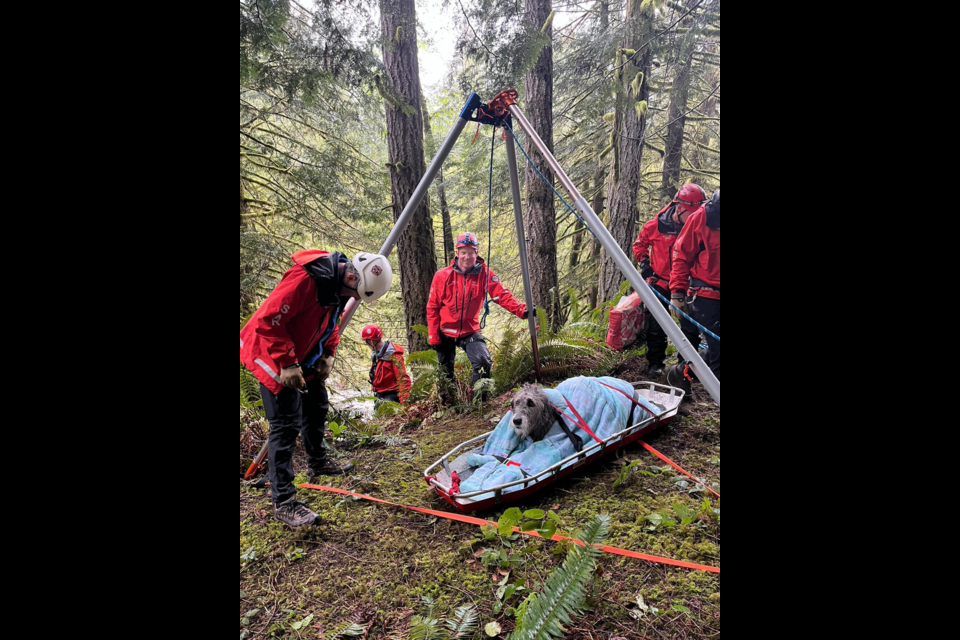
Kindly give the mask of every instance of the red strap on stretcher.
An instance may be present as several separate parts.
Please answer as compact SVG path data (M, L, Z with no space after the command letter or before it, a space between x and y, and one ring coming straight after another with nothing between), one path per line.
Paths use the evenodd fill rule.
M602 443L603 441L599 439L589 427L577 411L565 397L564 401L577 418L575 419L571 418L565 414L562 410L555 406L554 407L562 416L578 426L591 436L597 443Z

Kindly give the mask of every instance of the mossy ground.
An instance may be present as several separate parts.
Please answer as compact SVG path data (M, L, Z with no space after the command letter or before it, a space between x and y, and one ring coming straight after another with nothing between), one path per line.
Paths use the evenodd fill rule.
M344 622L356 621L367 626L367 638L405 638L412 614L424 614L423 596L437 600L437 614L449 613L462 604L475 604L481 612L481 625L497 620L506 633L514 626L507 614L494 614L497 590L505 572L482 564L482 551L505 549L518 563L510 567L511 582L522 577L527 586L539 591L548 573L564 559L556 543L524 537L507 548L484 540L478 527L328 493L301 489L300 499L322 516L322 524L292 531L274 520L268 492L240 483L241 637L251 638L322 638ZM610 546L720 567L720 503L714 496L680 489L673 473L649 469L665 465L636 444L513 507L556 511L564 522L561 532L572 535L598 513L612 516ZM716 638L720 629L720 576L605 554L592 590L589 610L569 628L567 639ZM339 454L357 464L351 476L328 479L327 484L402 504L451 511L422 481L423 471L457 444L491 429L491 418L502 415L510 397L505 394L479 412L429 417L398 434L410 442L349 447L350 440L340 444ZM675 421L648 438L647 442L707 483L720 482L720 411L697 384L693 396ZM616 374L624 380L639 380L642 362L628 363ZM619 488L614 488L624 466L638 459L645 474L633 472ZM686 507L696 520L681 525L675 506ZM639 616L638 597L662 613ZM387 435L397 435L402 421L396 418L386 428ZM660 514L664 523L653 529L651 514ZM496 521L502 511L477 515ZM506 606L517 605L522 596L515 596ZM307 624L293 627L312 615ZM297 469L306 469L300 457Z

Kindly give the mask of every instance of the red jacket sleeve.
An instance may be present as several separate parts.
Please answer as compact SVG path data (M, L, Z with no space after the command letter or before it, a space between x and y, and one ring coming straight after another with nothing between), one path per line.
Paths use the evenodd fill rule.
M435 274L431 287L430 295L427 305L427 319L429 334L429 345L438 345L442 344L440 326L441 328L440 311L442 304L442 299L443 291L446 280L444 275L446 271L442 270Z
M522 319L526 309L526 305L519 303L512 294L502 283L495 273L490 268L489 273L489 294L492 300L511 313Z
M670 279L670 292L681 292L686 293L690 287L690 272L700 252L701 231L705 220L705 214L702 209L689 219L680 234L674 246L673 253L672 269Z
M650 258L649 253L649 248L652 243L651 235L649 231L650 223L648 222L643 226L639 235L633 246L633 250L635 259L638 263ZM656 223L656 218L652 222Z

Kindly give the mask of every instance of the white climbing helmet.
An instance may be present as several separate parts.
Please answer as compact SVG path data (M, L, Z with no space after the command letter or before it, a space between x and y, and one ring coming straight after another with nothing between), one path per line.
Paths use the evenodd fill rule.
M372 302L380 298L390 290L392 283L392 269L387 258L381 255L362 252L353 257L352 264L360 275L357 289L363 302Z

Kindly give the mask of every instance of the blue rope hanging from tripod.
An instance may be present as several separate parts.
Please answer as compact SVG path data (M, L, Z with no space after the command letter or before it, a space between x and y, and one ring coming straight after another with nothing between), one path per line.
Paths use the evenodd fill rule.
M489 297L490 276L492 261L492 250L493 246L492 229L492 206L493 198L492 194L493 184L493 177L494 157L497 127L493 127L493 133L491 143L491 150L489 176L488 220L488 237L487 235L489 249L487 263L487 281L485 289L485 293L484 312L480 321L480 329L485 330L487 319L490 313L490 305L491 301Z

